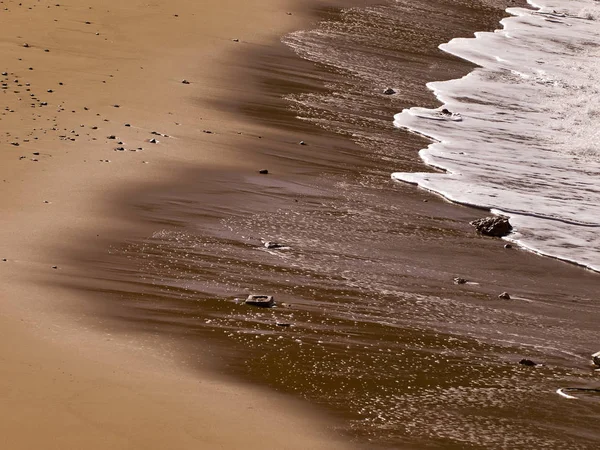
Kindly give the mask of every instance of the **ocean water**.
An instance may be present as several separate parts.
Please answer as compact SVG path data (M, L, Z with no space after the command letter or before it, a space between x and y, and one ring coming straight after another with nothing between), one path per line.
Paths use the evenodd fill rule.
M478 236L467 222L488 213L456 205L406 183L390 180L391 170L441 175L418 158L418 150L431 142L430 138L393 126L394 114L405 109L426 116L441 105L425 84L437 80L463 79L475 66L437 47L457 37L470 38L476 30L495 30L511 2L496 0L384 0L367 6L320 10L321 20L311 29L296 32L282 38L290 49L251 53L245 62L266 88L254 102L236 108L248 111L261 126L261 139L245 135L243 150L270 170L268 177L246 169L209 170L187 167L173 183L120 193L120 198L153 232L143 239L120 244L92 263L91 285L104 295L103 311L131 330L182 338L180 360L214 370L217 374L252 383L305 400L336 418L339 430L368 449L597 449L600 444L600 402L595 394L570 388L597 388L598 375L590 366L590 355L598 350L598 278L594 272L525 251L503 249L503 241ZM242 303L247 294L273 294L278 304L272 309L253 308ZM422 120L443 130L468 124L468 114L453 107L464 118L461 122ZM518 364L523 357L542 363L534 368ZM280 241L286 248L266 249L264 241ZM512 301L499 300L501 291L510 291ZM567 399L556 393L561 388L578 399ZM454 284L455 276L467 278L470 283ZM397 90L395 95L382 94L388 86Z
M444 173L393 173L393 179L409 182L438 193L455 202L485 208L509 217L516 231L507 238L536 252L576 263L600 272L600 82L598 59L600 55L600 5L594 0L570 1L529 0L534 9L508 8L511 17L502 20L500 28L493 32L478 33L472 38L457 38L439 46L443 50L480 66L464 77L454 80L428 83L428 87L443 105L433 110L414 105L395 116L394 125L427 136L435 141L419 152L420 156L428 165L441 169ZM445 115L440 112L444 107L455 115Z

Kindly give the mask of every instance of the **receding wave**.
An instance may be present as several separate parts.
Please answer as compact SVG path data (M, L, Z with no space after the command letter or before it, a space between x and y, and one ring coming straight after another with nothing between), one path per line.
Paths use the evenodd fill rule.
M510 8L506 11L513 16L501 21L502 29L489 33L476 33L474 38L457 38L439 47L446 52L481 66L462 78L427 85L444 105L437 109L409 108L395 116L395 125L431 138L435 141L419 153L426 164L443 169L445 173L393 173L393 179L412 183L438 193L455 202L482 207L510 216L516 231L510 238L523 246L539 253L570 261L600 272L600 131L598 127L600 91L598 58L600 51L600 6L595 1L529 1L537 10Z

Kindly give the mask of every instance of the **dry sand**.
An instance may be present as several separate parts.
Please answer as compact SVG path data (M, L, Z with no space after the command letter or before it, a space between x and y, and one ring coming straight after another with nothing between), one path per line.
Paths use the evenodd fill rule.
M115 338L94 321L86 302L71 290L58 288L52 281L77 271L58 249L105 249L116 232L123 236L143 235L144 231L114 217L106 200L125 187L146 180L166 180L174 169L188 163L219 167L253 165L253 161L238 151L248 139L256 139L254 127L211 106L221 98L252 88L234 62L240 53L275 41L277 36L298 27L309 18L296 13L292 2L273 0L255 1L223 0L152 2L111 0L68 2L21 0L0 2L0 72L4 72L0 108L0 249L1 311L0 442L3 448L117 449L124 448L301 448L347 448L328 430L329 422L294 402L254 389L175 368L176 353L158 341L143 340L125 334Z

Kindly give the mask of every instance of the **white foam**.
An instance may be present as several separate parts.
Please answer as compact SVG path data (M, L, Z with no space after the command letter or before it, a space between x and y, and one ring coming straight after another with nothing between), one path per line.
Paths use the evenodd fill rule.
M593 0L538 0L529 2L539 10L512 8L507 10L512 16L501 21L503 29L490 33L476 33L474 38L455 39L440 46L442 50L482 66L461 79L427 84L447 110L460 115L461 120L427 120L429 115L439 115L439 110L409 109L395 115L395 125L427 136L436 141L418 153L427 164L444 169L447 173L393 173L393 179L414 183L441 194L453 201L487 208L510 217L516 232L510 236L512 240L536 252L574 262L600 272L600 3Z

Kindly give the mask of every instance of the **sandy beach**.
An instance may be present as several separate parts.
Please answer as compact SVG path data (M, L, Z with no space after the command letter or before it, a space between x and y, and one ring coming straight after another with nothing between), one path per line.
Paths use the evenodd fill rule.
M412 2L328 1L208 1L64 3L5 0L0 9L0 181L0 277L1 441L5 448L178 449L465 448L595 448L599 434L588 426L597 415L597 402L564 403L554 392L561 386L593 387L596 379L588 361L597 344L598 274L476 234L469 222L489 212L452 204L414 186L391 181L390 172L429 170L416 153L429 142L423 137L393 128L393 115L407 106L438 106L425 82L465 76L474 66L438 51L438 44L482 29L493 30L512 1L494 0ZM255 292L275 294L278 307L265 310L245 306L238 298ZM317 29L297 38L300 58L279 41L287 32ZM281 241L284 250L265 248L265 241ZM524 357L542 363L534 368L518 364ZM381 94L390 85L399 91L393 97ZM370 8L338 11L354 3ZM511 301L497 297L509 291Z
M328 420L286 398L206 374L205 378L175 363L179 355L164 341L145 340L125 331L116 336L97 318L81 294L60 286L62 280L76 280L78 268L64 250L103 252L116 237L144 236L144 227L114 216L108 200L139 182L167 180L173 168L191 163L218 168L251 166L251 158L240 158L236 148L243 146L248 126L241 119L218 111L217 100L252 88L236 67L235 58L246 49L262 46L310 19L297 13L292 2L268 1L154 2L110 2L87 1L74 3L3 1L0 37L2 100L0 150L1 195L0 276L2 282L0 331L2 444L4 448L158 448L345 448L331 432Z

